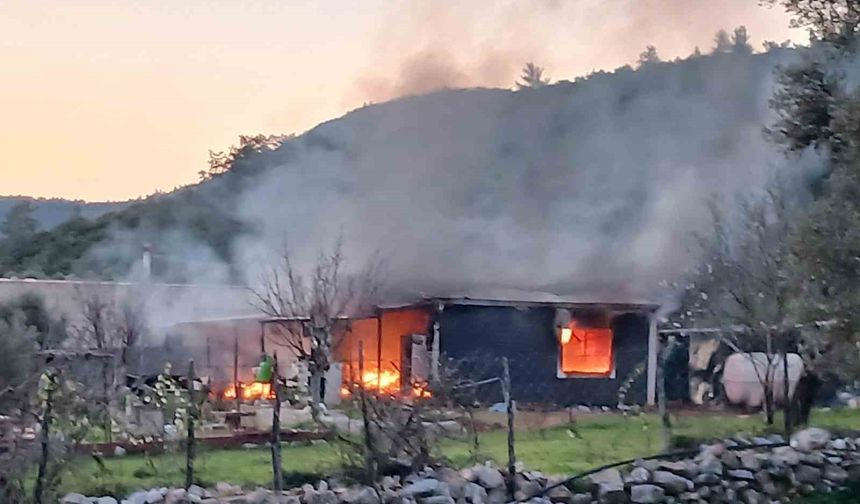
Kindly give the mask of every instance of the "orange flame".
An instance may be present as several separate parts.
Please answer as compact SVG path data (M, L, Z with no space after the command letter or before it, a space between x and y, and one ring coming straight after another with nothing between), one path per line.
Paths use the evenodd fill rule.
M276 398L269 382L255 382L257 381L245 384L240 384L241 396L243 400L270 399L270 400ZM223 394L224 399L236 399L236 389L234 384L230 384Z
M381 372L376 370L369 370L364 372L359 383L355 383L356 386L360 385L367 390L389 395L395 395L401 392L401 377L399 371L389 370L382 370ZM413 384L412 389L412 395L416 397L429 397L432 395L425 388L417 384ZM348 384L341 387L341 397L347 397L351 395L351 388Z

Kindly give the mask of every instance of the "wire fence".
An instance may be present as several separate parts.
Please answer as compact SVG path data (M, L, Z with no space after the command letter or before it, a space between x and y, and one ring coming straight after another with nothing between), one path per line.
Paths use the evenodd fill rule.
M601 374L567 374L559 361L536 354L525 353L510 357L474 354L460 359L441 358L437 368L412 366L429 372L426 376L395 366L400 382L384 390L373 373L376 363L357 359L355 372L342 377L339 400L315 409L306 394L297 396L277 363L268 379L269 393L235 401L218 400L199 378L198 368L189 364L173 366L173 374L160 377L146 389L157 397L157 403L140 410L160 413L155 425L163 429L160 436L130 444L117 437L112 444L89 445L95 461L96 480L113 478L106 458L125 450L145 453L145 463L135 472L141 481L159 481L161 485L211 486L221 480L284 489L334 474L374 484L387 476L407 474L436 463L458 468L489 463L499 468L506 477L508 499L520 498L515 483L534 470L561 482L596 467L605 467L677 448L694 447L700 441L734 433L739 429L766 428L755 419L732 423L721 417L692 416L671 418L672 435L667 438L663 416L642 412L646 378L642 363L634 363L634 355L614 354L614 366ZM41 418L53 418L52 432L63 432L59 411L44 413L50 401L41 400ZM48 453L58 454L61 447L57 437L47 436ZM27 450L29 460L39 460L37 435ZM236 467L241 467L244 480L234 481ZM65 442L62 449L78 449Z

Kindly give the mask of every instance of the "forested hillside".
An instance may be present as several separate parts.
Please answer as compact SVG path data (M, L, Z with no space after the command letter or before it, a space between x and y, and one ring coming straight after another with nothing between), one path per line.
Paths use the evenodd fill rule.
M168 281L188 281L202 278L241 281L269 248L286 238L298 254L312 254L342 234L350 255L357 258L382 249L394 283L414 289L454 289L472 286L540 287L560 291L599 289L616 294L644 292L685 267L690 231L701 225L709 199L764 187L775 169L815 178L814 159L786 159L761 133L770 120L769 100L774 90L774 67L797 58L794 49L774 48L764 55L726 46L708 55L660 63L653 54L638 65L546 86L515 91L495 89L448 90L364 107L293 138L245 138L243 145L219 160L205 181L168 194L146 199L100 217L75 219L46 232L24 233L4 246L0 275L119 277L129 274L147 243L155 250L155 274Z
M70 219L78 217L89 219L94 219L106 213L118 210L127 204L126 202L87 202L56 198L34 198L26 196L0 196L0 221L4 220L12 206L30 203L33 208L33 216L38 224L39 229L48 230Z

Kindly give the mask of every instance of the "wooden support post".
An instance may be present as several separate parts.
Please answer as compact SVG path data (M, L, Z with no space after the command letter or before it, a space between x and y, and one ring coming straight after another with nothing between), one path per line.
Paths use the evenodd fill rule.
M665 385L665 365L666 357L665 353L671 345L662 345L662 335L658 340L657 363L656 370L657 392L658 411L661 419L662 446L663 452L668 452L671 448L672 429L671 421L667 406L666 390Z
M793 429L792 407L793 401L790 392L788 357L788 351L787 349L782 353L783 363L783 376L784 406L784 432L786 440L790 439ZM788 345L786 342L786 348Z
M196 451L195 426L198 414L197 409L197 401L194 384L195 376L194 362L192 358L189 363L187 378L187 382L189 397L187 427L186 452L186 469L185 488L188 489L194 482L194 463Z
M265 324L262 320L260 323L260 341L262 355L266 353L265 336Z
M503 368L502 389L504 400L506 407L507 419L508 471L508 480L507 484L509 496L512 499L515 491L516 457L515 452L514 425L514 404L512 399L510 374L508 358L503 356L502 360Z
M212 375L211 350L210 338L208 334L206 337L206 361L207 375L210 376Z
M367 401L366 388L364 382L361 378L364 374L364 352L363 341L359 341L359 346L358 350L359 354L359 378L357 385L359 393L360 405L363 423L363 437L365 450L364 459L368 481L372 483L376 481L376 459L371 430Z
M383 344L382 340L383 338L383 313L381 308L378 308L377 315L377 370L376 368L377 376L377 392L381 393L382 360ZM361 371L359 380L363 380L363 371Z
M656 404L658 359L657 355L660 347L660 337L657 330L657 321L656 316L652 314L649 320L649 327L647 351L646 384L646 404L652 407Z
M234 354L233 365L234 369L233 378L236 404L235 407L236 411L239 416L239 425L241 428L241 388L239 380L239 353L238 334L235 334L235 326L234 329Z
M276 493L276 499L280 498L280 493L282 490L283 480L281 458L280 418L281 398L278 383L279 370L278 363L278 355L275 351L271 381L271 387L274 392L274 404L272 422L271 448L272 452L273 480L273 489Z
M40 441L41 449L36 480L34 486L34 493L33 500L35 504L43 504L43 498L44 488L50 451L50 430L53 411L54 390L58 385L59 381L55 372L51 370L46 372L49 382L46 387L44 405L45 405L40 423Z

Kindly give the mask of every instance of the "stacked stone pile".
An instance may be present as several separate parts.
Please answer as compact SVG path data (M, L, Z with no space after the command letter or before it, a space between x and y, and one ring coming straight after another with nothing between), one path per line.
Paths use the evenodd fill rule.
M744 439L728 439L718 443L702 446L695 456L679 460L640 460L623 469L609 468L566 484L559 479L534 471L518 471L513 480L514 499L532 504L579 504L744 503L749 504L787 502L799 495L839 490L852 481L860 481L860 438L833 438L829 432L815 428L797 432L787 444L779 437ZM96 498L71 493L61 500L61 504L178 504L182 503L315 504L503 504L510 501L505 474L491 465L481 465L457 471L446 467L428 468L405 477L385 476L376 487L344 485L333 479L275 494L263 488L247 491L225 482L208 489L193 486L187 490L162 488L138 491L119 502L111 497Z

